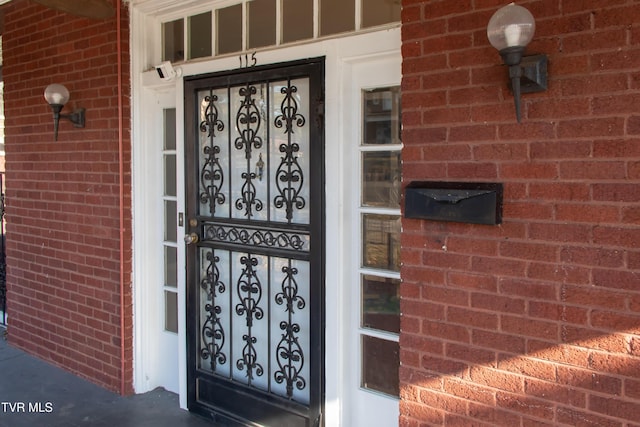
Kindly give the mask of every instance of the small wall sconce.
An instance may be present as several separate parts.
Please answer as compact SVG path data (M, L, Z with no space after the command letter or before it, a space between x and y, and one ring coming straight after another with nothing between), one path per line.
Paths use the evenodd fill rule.
M520 97L521 93L527 93L543 91L547 89L547 55L538 55L522 57L526 47L533 37L535 30L535 20L531 13L524 7L511 3L496 11L490 19L487 28L487 34L489 41L499 52L505 64L509 66L509 76L514 97L517 120L519 124L521 116Z
M58 135L59 120L62 118L67 119L72 122L75 127L80 128L85 128L85 108L80 108L75 110L70 114L60 114L61 110L69 99L70 95L68 89L64 86L60 84L51 84L44 90L44 97L51 107L53 111L54 127L54 140L57 141Z

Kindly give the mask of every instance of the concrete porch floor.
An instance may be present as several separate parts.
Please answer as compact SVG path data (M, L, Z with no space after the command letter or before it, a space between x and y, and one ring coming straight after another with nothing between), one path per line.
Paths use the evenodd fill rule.
M122 397L10 346L4 338L4 329L0 326L0 427L68 427L87 426L110 427L211 427L213 423L179 408L177 395L161 389L138 395Z

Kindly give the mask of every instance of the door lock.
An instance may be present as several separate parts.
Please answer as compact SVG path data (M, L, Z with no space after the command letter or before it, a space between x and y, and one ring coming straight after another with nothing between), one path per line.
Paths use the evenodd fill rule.
M197 243L199 240L199 236L195 233L191 233L184 236L184 240L187 245Z

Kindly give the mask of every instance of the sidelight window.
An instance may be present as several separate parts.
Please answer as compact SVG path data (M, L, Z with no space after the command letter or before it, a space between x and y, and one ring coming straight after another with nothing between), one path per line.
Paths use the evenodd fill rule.
M400 264L400 184L401 180L400 95L398 87L362 91L363 120L360 153L361 176L360 183L361 195L359 213L361 232L360 307L361 386L366 389L394 396L399 396L399 350L400 312L399 308Z
M178 314L177 284L178 280L177 267L177 215L176 148L176 109L164 109L163 114L163 128L164 140L162 152L163 162L163 193L164 215L163 264L164 318L164 330L171 332L178 333Z

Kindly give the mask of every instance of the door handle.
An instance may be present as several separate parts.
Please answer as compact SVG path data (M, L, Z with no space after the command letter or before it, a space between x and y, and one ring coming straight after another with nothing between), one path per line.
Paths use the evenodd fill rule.
M193 232L184 236L184 240L187 245L197 243L199 240L199 236L195 233Z

